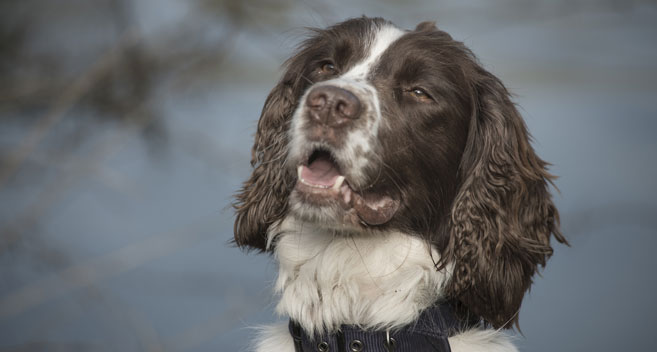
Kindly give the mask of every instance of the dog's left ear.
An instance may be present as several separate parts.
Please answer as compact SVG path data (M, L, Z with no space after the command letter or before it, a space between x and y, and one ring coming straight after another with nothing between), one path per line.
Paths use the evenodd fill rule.
M461 165L461 187L452 206L449 242L444 254L454 266L453 276L448 287L449 294L460 301L470 312L482 317L496 328L504 327L509 328L518 323L518 312L525 293L531 285L533 276L552 254L550 240L553 235L559 242L567 243L559 229L559 217L549 192L549 185L554 177L546 171L547 164L535 154L524 122L510 99L508 92L499 79L477 65L473 85L475 107L471 122L468 139Z

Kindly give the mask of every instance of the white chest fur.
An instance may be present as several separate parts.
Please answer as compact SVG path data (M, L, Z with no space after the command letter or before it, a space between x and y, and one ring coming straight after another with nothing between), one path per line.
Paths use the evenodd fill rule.
M438 260L438 254L419 238L396 232L352 236L336 233L288 218L272 230L271 236L276 236L275 254L280 266L276 289L281 298L277 308L278 313L291 317L297 321L308 331L327 329L334 330L342 324L357 324L364 328L383 329L412 323L418 316L420 312L441 298L442 288L448 279L449 267L444 271L437 271L433 263ZM517 352L511 337L498 330L476 328L461 332L449 338L450 347L453 352ZM293 342L285 322L262 328L252 347L256 352L294 352Z
M396 232L382 232L352 236L323 229L288 218L275 228L276 238L275 254L280 266L276 289L281 298L276 310L281 314L287 315L297 321L308 331L328 330L333 331L343 324L356 324L366 328L381 329L409 324L417 318L420 312L439 299L446 279L445 271L436 271L434 262L439 259L438 254L419 238Z

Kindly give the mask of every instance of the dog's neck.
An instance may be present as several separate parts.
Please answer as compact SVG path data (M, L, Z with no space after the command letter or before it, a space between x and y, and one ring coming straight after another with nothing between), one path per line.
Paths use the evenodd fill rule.
M276 290L280 295L277 312L288 316L298 323L309 333L335 331L343 324L357 325L365 329L384 329L404 326L416 320L422 311L440 299L449 269L437 271L435 265L439 258L438 253L420 238L397 232L378 232L363 234L347 234L320 228L311 223L301 222L289 217L271 229L270 240L274 242L274 253L279 262L279 276L276 283Z

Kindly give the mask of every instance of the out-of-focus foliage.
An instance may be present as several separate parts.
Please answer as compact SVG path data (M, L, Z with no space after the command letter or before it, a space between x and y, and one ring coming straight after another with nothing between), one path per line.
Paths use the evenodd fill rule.
M172 10L173 21L149 18L150 6L158 5L126 0L66 0L51 2L25 0L0 2L0 120L0 124L24 125L27 131L14 145L0 146L0 189L25 182L39 183L39 172L31 172L29 177L16 177L21 170L35 166L34 154L46 154L45 159L64 158L75 150L99 123L110 123L139 131L154 155L166 152L167 128L159 102L177 91L201 89L209 84L215 84L234 69L233 63L226 61L240 32L247 30L262 30L283 25L291 2L208 0L200 0L182 5L173 1L161 1L159 6L177 6L180 11ZM15 240L25 225L20 217L0 229L5 232L0 238L0 250ZM57 127L67 120L80 120L63 131ZM49 147L44 151L41 144L49 139ZM39 169L45 165L35 165Z
M654 165L655 85L657 78L655 0L571 0L535 1L335 0L0 0L0 350L200 350L240 350L252 333L245 327L273 321L270 288L273 273L266 257L245 256L226 245L232 234L231 196L249 172L249 149L260 109L278 74L277 69L310 27L323 27L356 15L382 16L409 30L420 21L432 20L470 47L488 69L500 77L515 94L541 156L552 163L562 194L555 194L572 249L560 248L524 304L521 321L531 350L624 350L647 350L650 323L657 312L650 292L657 290L649 279L654 246L657 169ZM610 318L635 324L607 324Z

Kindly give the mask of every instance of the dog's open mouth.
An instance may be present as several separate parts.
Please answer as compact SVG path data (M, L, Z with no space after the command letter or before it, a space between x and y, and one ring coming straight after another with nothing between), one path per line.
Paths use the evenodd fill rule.
M334 188L339 189L342 184L344 183L345 177L341 175L337 165L330 152L323 150L315 150L308 159L308 164L299 166L299 180L306 185L316 188Z
M296 189L306 195L306 200L315 203L323 204L332 201L336 201L347 211L354 211L360 220L368 225L381 225L389 221L399 208L399 201L387 195L368 192L357 192L352 189L347 179L342 173L338 164L333 156L328 150L316 149L310 155L306 163L298 166L297 170L298 180Z

